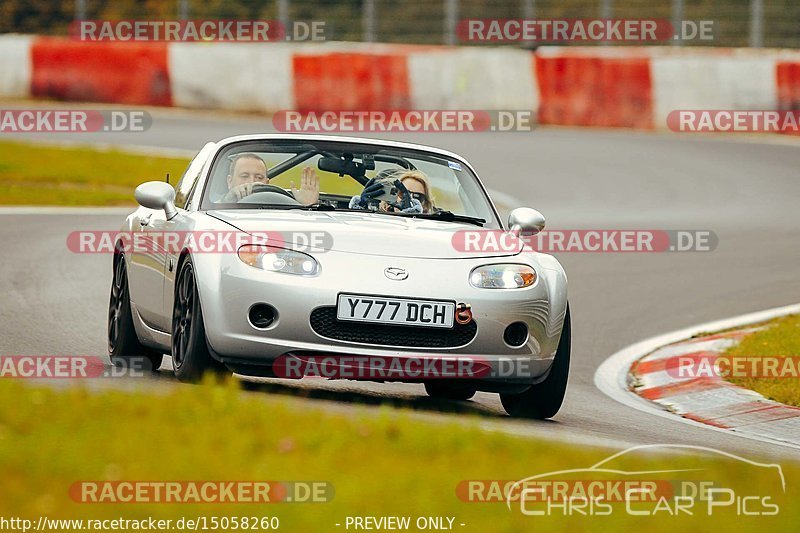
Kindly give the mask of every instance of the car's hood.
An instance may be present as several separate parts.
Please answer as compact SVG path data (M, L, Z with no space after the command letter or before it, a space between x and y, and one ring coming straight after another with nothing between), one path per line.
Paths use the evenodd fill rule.
M517 253L492 252L488 253L463 252L455 249L452 242L453 235L459 230L481 230L477 226L468 224L419 219L407 217L355 212L326 212L291 210L282 211L264 210L257 212L250 210L217 210L206 213L250 234L273 232L281 232L287 242L304 245L308 242L303 239L315 233L324 233L324 238L316 240L324 243L322 249L347 253L416 258L438 258L445 259L513 256Z

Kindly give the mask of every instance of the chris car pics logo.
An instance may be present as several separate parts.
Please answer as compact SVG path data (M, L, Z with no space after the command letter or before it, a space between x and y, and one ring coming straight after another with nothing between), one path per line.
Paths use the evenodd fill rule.
M618 514L633 516L774 516L780 513L779 499L787 492L781 465L756 462L743 457L709 447L671 444L635 446L614 454L590 466L537 474L502 486L507 507L529 517L568 516L604 516ZM655 464L653 468L623 468L631 459ZM660 456L635 454L654 451L667 452ZM736 481L729 475L731 466L737 469ZM676 466L682 461L689 463L687 467Z

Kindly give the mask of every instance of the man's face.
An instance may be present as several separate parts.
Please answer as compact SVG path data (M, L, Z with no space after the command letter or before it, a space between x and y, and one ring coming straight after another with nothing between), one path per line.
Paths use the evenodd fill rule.
M237 160L231 173L227 178L229 189L245 183L257 182L260 183L268 183L268 179L266 175L267 171L265 163L258 159L247 157Z

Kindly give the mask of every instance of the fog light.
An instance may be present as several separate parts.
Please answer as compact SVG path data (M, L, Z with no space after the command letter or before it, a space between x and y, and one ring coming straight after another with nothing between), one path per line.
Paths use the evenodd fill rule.
M267 304L260 303L252 306L248 314L249 321L252 326L258 329L265 329L274 323L277 318L277 312L275 308Z
M528 328L526 324L522 322L514 322L505 329L504 336L504 340L509 346L516 347L524 345L528 338Z

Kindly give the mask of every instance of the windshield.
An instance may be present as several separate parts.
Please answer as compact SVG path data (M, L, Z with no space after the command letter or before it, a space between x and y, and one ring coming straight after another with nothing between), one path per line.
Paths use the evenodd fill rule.
M461 162L427 152L376 145L327 141L297 141L263 140L233 143L222 150L216 157L203 194L202 209L282 209L359 210L377 215L415 216L460 221L470 218L487 227L500 227L496 216L485 194L473 173Z

